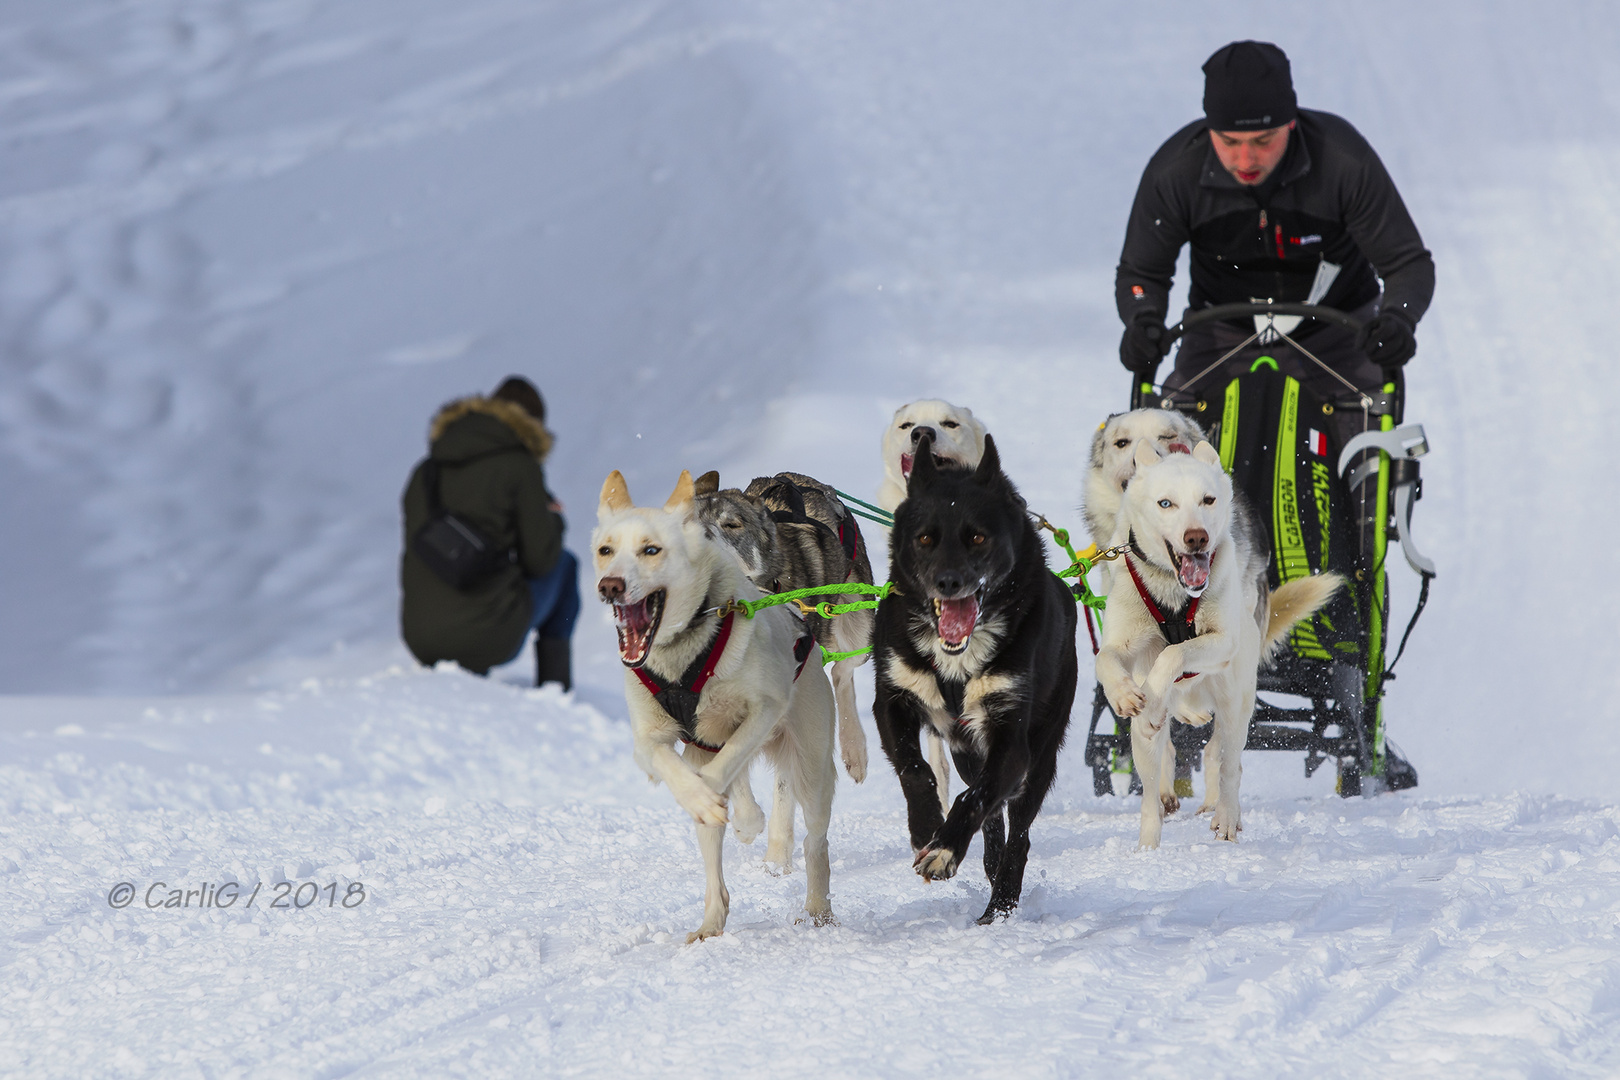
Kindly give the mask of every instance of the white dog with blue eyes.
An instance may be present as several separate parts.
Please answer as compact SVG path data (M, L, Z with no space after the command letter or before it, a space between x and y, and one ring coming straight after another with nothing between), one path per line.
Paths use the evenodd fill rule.
M975 469L984 453L986 428L968 408L956 406L942 400L929 399L912 402L898 409L883 436L882 452L885 477L878 491L878 504L891 513L906 497L914 449L925 431L931 436L935 463L952 462Z
M1131 718L1132 756L1143 787L1139 844L1144 849L1159 847L1164 813L1177 803L1172 786L1174 756L1169 744L1170 718L1197 725L1215 723L1205 758L1205 810L1213 812L1211 828L1221 840L1235 841L1241 826L1239 805L1240 761L1254 710L1258 671L1297 624L1321 609L1344 582L1334 573L1297 577L1270 590L1264 573L1268 552L1251 544L1254 531L1242 525L1243 509L1212 445L1201 440L1187 453L1160 454L1152 437L1142 437L1134 444L1134 477L1128 482L1110 544L1126 548L1111 576L1096 676L1116 716Z

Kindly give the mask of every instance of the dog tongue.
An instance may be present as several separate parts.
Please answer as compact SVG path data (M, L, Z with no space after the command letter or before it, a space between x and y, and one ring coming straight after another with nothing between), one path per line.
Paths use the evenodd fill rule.
M909 478L911 472L913 467L913 455L902 453L901 458L901 469L903 477Z
M959 599L941 601L938 622L938 628L941 639L953 645L966 641L975 628L979 609L977 596L972 595Z
M1196 593L1207 587L1210 570L1210 556L1207 552L1195 554L1180 554L1177 559L1177 574L1179 582L1189 592Z
M621 658L627 660L638 660L647 652L646 636L650 627L651 617L647 600L631 605L617 605L616 610Z

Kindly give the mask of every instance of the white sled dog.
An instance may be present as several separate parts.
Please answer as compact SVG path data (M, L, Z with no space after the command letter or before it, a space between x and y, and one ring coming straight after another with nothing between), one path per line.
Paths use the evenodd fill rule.
M877 494L878 504L892 514L906 497L915 447L925 433L931 439L935 464L954 462L975 470L984 454L986 429L969 408L957 406L939 399L925 399L912 402L897 409L881 440L884 477ZM927 758L936 780L937 790L944 811L948 814L952 805L949 796L951 768L944 740L931 727L926 730Z
M1266 550L1255 548L1250 530L1235 516L1233 487L1210 443L1201 440L1189 454L1172 453L1162 459L1150 440L1141 439L1134 450L1135 474L1126 490L1111 544L1130 546L1111 578L1101 651L1096 662L1097 677L1115 714L1132 720L1132 753L1143 788L1139 842L1141 848L1158 848L1165 809L1173 803L1169 718L1216 725L1205 756L1206 795L1200 811L1213 810L1212 829L1221 839L1235 841L1241 826L1239 807L1240 759L1254 711L1258 669L1296 624L1322 607L1344 581L1333 572L1294 580L1269 593L1263 589Z
M968 408L956 406L942 400L928 399L911 402L897 410L882 439L884 478L878 492L878 504L891 513L906 497L914 449L925 431L932 437L935 463L956 462L971 469L977 467L984 452L986 428Z
M834 759L834 698L815 643L785 606L766 609L749 618L729 610L729 600L759 596L729 547L711 537L693 513L693 480L685 470L663 509L635 507L621 473L614 471L603 484L592 542L600 598L613 607L632 728L634 761L656 782L662 780L695 821L706 873L703 923L686 939L691 942L722 934L730 906L720 861L730 793L734 798L738 839L751 844L764 826L763 814L747 788L747 769L762 750L802 807L807 832L803 847L807 878L805 910L818 926L831 922L827 832L836 778ZM674 749L677 739L687 744L683 756Z
M1197 423L1177 410L1157 408L1142 408L1109 416L1099 428L1093 438L1088 470L1084 481L1083 512L1092 540L1100 545L1107 545L1113 535L1124 493L1136 469L1135 446L1138 440L1149 439L1162 456L1178 443L1189 451L1206 436Z

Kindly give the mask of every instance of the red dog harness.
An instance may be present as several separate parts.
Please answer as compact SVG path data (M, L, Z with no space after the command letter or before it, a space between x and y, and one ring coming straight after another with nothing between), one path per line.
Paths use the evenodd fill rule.
M1174 619L1166 619L1146 588L1129 554L1123 557L1132 580L1150 615L1158 625L1167 643L1173 645L1183 643L1198 635L1194 624L1200 598L1192 598L1186 609ZM1174 681L1178 682L1196 677L1197 672L1185 672Z
M682 742L716 754L724 747L708 744L697 738L695 730L696 711L702 689L713 675L728 642L735 617L735 611L729 611L722 620L714 641L707 653L699 655L677 681L666 683L647 671L644 666L632 669L644 686L659 704L678 724ZM802 673L815 642L807 631L794 644L794 655L798 663L794 680Z

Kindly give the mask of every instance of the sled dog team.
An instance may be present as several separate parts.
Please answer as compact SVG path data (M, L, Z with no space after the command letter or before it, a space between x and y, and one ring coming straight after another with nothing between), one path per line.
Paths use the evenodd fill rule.
M682 474L663 506L637 505L617 470L604 482L592 542L599 597L613 608L632 727L634 760L694 817L706 875L703 921L688 942L722 933L730 905L720 863L725 826L748 844L768 829L766 862L784 871L791 867L795 808L804 814L805 912L818 924L830 923L828 830L835 780L834 743L851 778L864 780L869 757L856 706L852 671L866 655L835 660L828 681L819 651L850 653L870 643L876 670L875 725L905 797L914 868L928 882L954 876L977 833L991 893L980 923L1009 915L1019 902L1033 821L1051 785L1077 685L1077 605L1069 586L1048 569L1043 541L1024 501L1001 468L995 441L967 408L921 400L899 409L884 435L880 503L895 516L889 542L890 587L877 608L829 617L788 604L747 611L734 602L811 586L873 583L871 561L855 519L831 487L799 473L756 479L745 489L721 489L718 474ZM1105 570L1108 605L1095 672L1113 710L1131 721L1133 759L1143 786L1139 845L1158 847L1163 816L1178 809L1169 721L1215 725L1205 751L1205 811L1221 839L1238 839L1240 765L1260 668L1296 623L1317 611L1343 582L1329 573L1267 587L1268 542L1197 424L1173 411L1144 409L1109 417L1094 438L1084 489L1084 514L1093 539L1121 553ZM776 770L769 823L749 784L749 767L761 752ZM952 801L947 752L965 787ZM837 605L868 599L853 593L813 598Z

